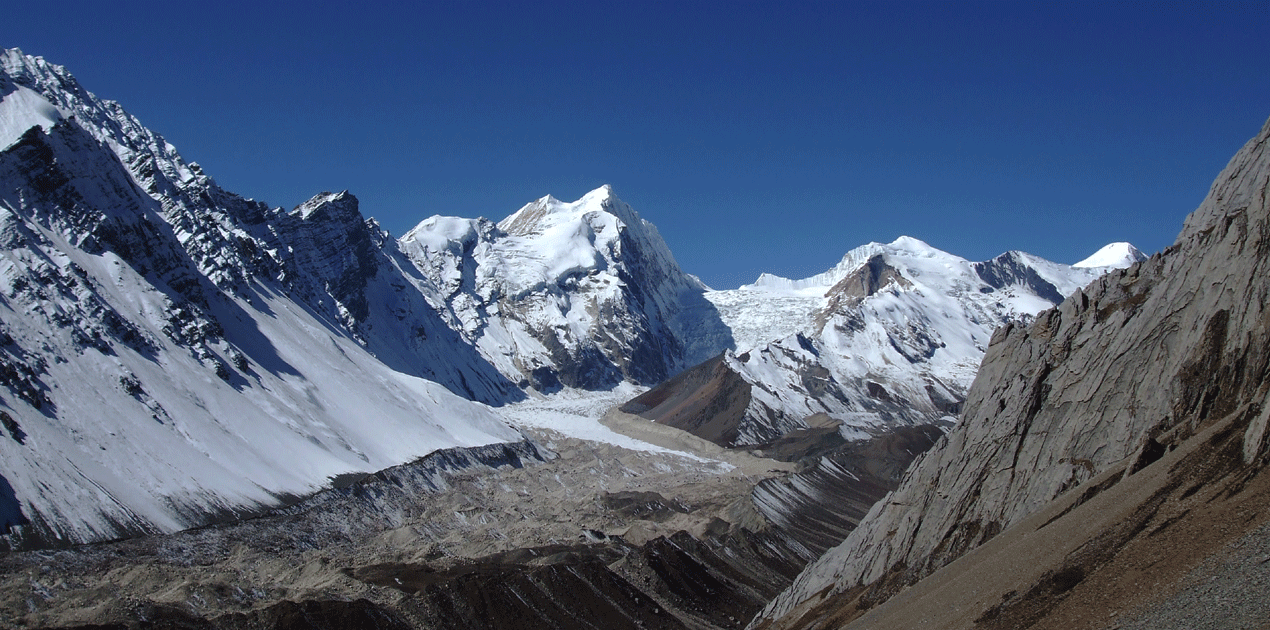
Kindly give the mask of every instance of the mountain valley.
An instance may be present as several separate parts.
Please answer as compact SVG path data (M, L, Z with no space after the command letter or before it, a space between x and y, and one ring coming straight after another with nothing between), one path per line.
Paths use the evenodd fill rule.
M289 211L232 194L122 108L85 90L65 69L11 48L0 56L0 536L0 628L654 628L971 627L1181 627L1198 606L1193 571L1204 570L1229 596L1266 520L1266 285L1270 124L1233 159L1171 249L1149 258L1128 243L1113 243L1073 266L1014 251L976 263L907 236L850 249L835 267L805 279L765 275L738 289L715 290L681 268L656 228L604 185L569 203L545 195L500 220L432 215L398 238L367 217L354 194L324 192Z

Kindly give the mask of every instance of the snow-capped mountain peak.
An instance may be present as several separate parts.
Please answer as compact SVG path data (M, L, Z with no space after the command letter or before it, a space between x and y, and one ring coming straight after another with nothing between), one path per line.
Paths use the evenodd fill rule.
M868 261L876 256L900 257L913 259L928 258L939 258L951 263L966 263L966 260L933 247L921 240L907 236L901 236L890 243L871 242L854 248L846 253L838 264L826 271L806 278L795 280L764 273L752 285L744 285L741 289L789 292L810 296L816 294L822 296L838 282L855 272Z
M1116 242L1106 245L1085 259L1072 265L1077 268L1090 268L1101 267L1122 269L1148 258L1143 253L1131 244L1126 242Z
M356 199L346 190L338 193L322 192L297 207L291 212L303 220L345 219L351 210L360 221L361 217Z
M869 243L850 250L837 265L823 273L796 281L764 274L754 285L706 294L733 332L737 353L726 356L722 364L748 386L748 404L728 432L729 445L762 444L807 426L808 418L825 417L840 423L844 438L900 423L928 422L942 418L952 421L995 329L1006 322L1026 320L1107 272L1111 267L1074 268L1013 250L984 262L971 262L911 237L901 237L890 243Z
M925 242L919 239L905 235L901 235L888 245L888 249L897 252L906 252L915 255L925 257L933 257L941 255L947 255L947 253L937 249Z
M610 185L607 184L589 192L575 202L562 202L549 194L526 205L500 222L499 227L510 235L517 236L526 236L532 234L540 234L551 228L562 224L576 222L587 217L592 224L610 222L604 219L597 220L596 215L606 215L611 216L625 223L638 225L643 222L630 207L615 196Z
M166 180L179 183L205 178L201 170L181 157L173 146L156 133L146 128L117 102L99 98L87 90L62 66L50 63L41 57L27 55L13 47L0 53L0 69L5 77L0 80L0 96L8 91L7 86L25 88L35 93L62 118L74 117L96 139L107 144L125 164L130 164L139 157L153 164L155 170ZM0 145L10 141L26 130L4 127L0 129ZM21 102L9 104L6 97L6 107L20 105ZM0 122L6 116L0 113ZM40 105L49 114L47 107Z
M428 218L402 237L397 244L419 271L437 285L452 320L499 370L513 380L538 389L610 386L623 379L651 385L730 346L731 338L702 294L706 289L700 281L682 271L655 226L642 218L606 184L569 203L544 195L494 225L486 219Z

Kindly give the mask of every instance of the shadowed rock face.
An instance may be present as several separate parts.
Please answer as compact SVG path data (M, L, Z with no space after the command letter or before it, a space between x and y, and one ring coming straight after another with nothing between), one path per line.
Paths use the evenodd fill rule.
M1054 285L1039 276L1036 270L1022 262L1016 252L1008 252L991 260L974 263L974 269L981 279L994 289L1002 289L1011 285L1019 285L1028 287L1037 295L1056 304L1065 298Z
M844 543L807 568L791 589L775 600L754 624L801 627L824 618L803 613L837 593L869 591L872 606L974 549L1066 492L1130 458L1129 471L1138 470L1215 422L1226 418L1242 434L1245 461L1252 465L1265 450L1265 428L1270 417L1270 279L1270 150L1270 122L1233 159L1216 180L1207 199L1188 219L1174 247L1129 269L1107 275L1052 310L1042 313L1031 326L1006 325L995 334L968 397L960 425L917 462L890 500L877 508Z

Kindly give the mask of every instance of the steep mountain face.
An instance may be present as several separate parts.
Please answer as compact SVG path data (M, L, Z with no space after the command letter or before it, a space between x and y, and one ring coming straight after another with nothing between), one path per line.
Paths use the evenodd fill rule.
M3 106L0 121L11 122L0 131L0 140L16 138L41 121L65 121L80 128L103 146L83 143L79 150L114 153L135 186L158 205L155 211L168 239L175 239L186 269L208 280L204 283L164 278L181 297L197 305L214 292L249 300L262 283L296 301L359 342L394 369L440 383L461 396L494 403L519 397L519 392L452 331L426 299L435 292L398 253L373 220L364 220L352 195L323 193L289 212L224 191L194 163L185 162L174 147L112 101L99 99L84 89L65 69L11 48L0 57L5 76L0 79ZM88 197L83 203L96 207L102 200ZM165 266L153 271L169 274Z
M350 194L321 195L289 213L226 193L123 110L84 91L64 69L10 49L0 59L0 139L0 323L0 413L6 438L0 441L0 500L10 546L85 542L144 532L172 531L277 504L291 496L311 493L343 473L378 470L444 448L521 439L495 413L465 397L502 400L519 392L446 325L422 292L428 286L374 225L362 218Z
M688 430L722 445L735 447L768 445L792 432L837 426L842 438L855 439L896 426L954 420L994 329L1007 322L1025 321L1114 267L1075 268L1011 251L989 261L974 263L939 250L916 239L903 237L890 244L872 243L850 251L835 268L811 278L795 281L764 274L754 285L707 294L733 332L739 348L629 402L623 410ZM1116 244L1119 251L1137 251L1127 244Z
M1154 489L1120 508L1132 512L1125 522L1104 525L1126 535L1113 544L1094 544L1073 552L1052 567L1053 575L1069 576L1064 584L1027 591L1051 608L1128 543L1213 510L1214 501L1260 500L1243 489L1261 487L1270 407L1270 316L1268 312L1270 249L1270 126L1269 122L1220 173L1203 205L1188 217L1176 244L1157 257L1104 277L1027 325L1008 325L996 333L968 397L960 425L913 465L899 489L874 509L844 543L807 568L792 588L774 601L753 625L760 627L811 627L832 617L839 625L1020 523L1059 496L1080 496L1054 520L1115 484ZM1242 531L1261 522L1256 518L1222 522L1220 531ZM988 624L1021 598L1005 596L997 611L976 621ZM1177 506L1172 520L1160 517L1162 506ZM1195 531L1214 529L1199 522Z
M652 385L731 346L731 336L712 305L702 297L708 287L680 269L657 230L604 186L569 204L548 196L529 204L497 224L486 220L433 216L400 238L400 248L419 270L439 288L449 315L471 344L475 345L503 374L525 386L548 392L564 387L591 389L609 388L623 381Z

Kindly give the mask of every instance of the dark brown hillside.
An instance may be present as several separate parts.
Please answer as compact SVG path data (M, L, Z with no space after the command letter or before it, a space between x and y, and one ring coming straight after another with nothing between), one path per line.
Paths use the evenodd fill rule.
M720 355L682 373L628 402L621 407L622 411L684 430L722 446L731 446L737 437L739 424L743 419L750 400L751 385L727 367Z

